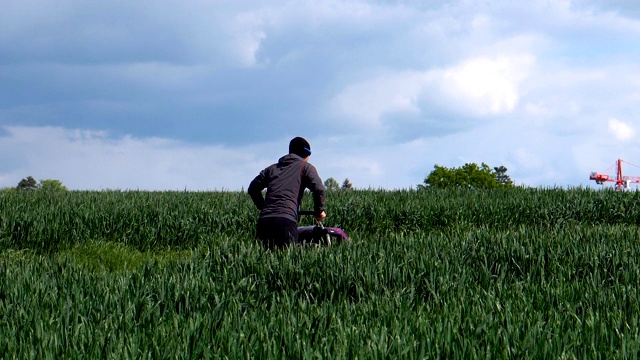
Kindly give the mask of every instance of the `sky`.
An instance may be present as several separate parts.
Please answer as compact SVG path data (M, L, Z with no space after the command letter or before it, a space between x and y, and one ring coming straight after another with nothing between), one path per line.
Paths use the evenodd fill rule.
M423 1L344 0L302 1L174 0L161 1L3 0L0 16L0 187L14 187L24 178L55 179L71 190L244 190L260 171L288 152L289 139L300 135L309 141L313 152L310 160L323 179L349 180L357 189L411 189L422 183L435 166L460 167L467 163L503 166L516 185L536 187L598 187L588 177L593 171L615 175L615 160L624 159L623 174L640 176L640 65L640 4L637 0Z

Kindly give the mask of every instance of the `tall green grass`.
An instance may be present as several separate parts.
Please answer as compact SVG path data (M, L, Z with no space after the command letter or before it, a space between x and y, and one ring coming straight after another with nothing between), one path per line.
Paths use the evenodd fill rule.
M127 191L77 192L0 191L0 248L31 249L42 251L55 251L90 240L115 241L143 250L170 248L188 249L197 246L207 234L223 234L243 238L252 236L257 212L246 194L238 192L157 192ZM487 227L504 229L519 226L578 224L615 224L638 225L640 221L640 192L595 191L588 189L515 189L476 190L383 191L363 190L330 192L327 208L327 225L342 227L352 232L385 235L391 233L408 234L463 226L469 228ZM312 208L310 197L305 197L303 208Z
M328 248L293 248L275 252L265 251L252 236L256 213L245 193L218 193L73 192L63 195L2 193L2 250L0 261L0 350L10 358L483 358L634 358L640 349L639 320L640 247L635 194L583 189L505 189L492 191L365 191L337 192L328 194L327 225L341 226L353 237L351 242ZM28 236L13 233L25 219L30 219Z

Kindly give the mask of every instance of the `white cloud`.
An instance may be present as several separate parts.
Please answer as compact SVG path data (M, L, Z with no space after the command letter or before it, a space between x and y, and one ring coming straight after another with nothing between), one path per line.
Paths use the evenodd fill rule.
M15 166L0 170L0 188L16 186L21 179L32 175L36 180L56 179L72 190L130 189L151 190L235 190L246 189L253 178L265 167L277 161L279 157L285 154L289 138L234 148L219 146L195 145L169 139L157 138L135 138L131 136L112 138L107 132L47 127L3 127L5 134L0 137L0 158L11 158ZM369 144L361 146L336 138L307 138L313 145L314 152L311 161L317 168L323 180L333 177L341 183L346 177L358 188L407 188L421 182L426 173L421 162L394 161L410 151L417 156L425 144L420 141L411 144L379 146ZM407 176L417 172L418 176L408 183Z
M233 45L231 49L239 63L247 67L252 67L260 64L256 56L261 48L262 43L267 37L265 29L265 24L268 20L268 15L257 12L245 12L237 15L234 22L230 25L228 31L233 40Z
M520 98L519 85L527 77L534 62L532 55L520 55L516 56L501 56L493 58L473 58L444 69L430 69L422 72L414 71L385 72L363 81L346 86L333 100L334 109L354 123L375 128L380 125L382 118L388 114L399 113L418 115L425 111L425 106L437 106L453 112L466 112L475 116L484 116L510 112L514 110Z
M365 126L375 128L380 125L380 118L389 113L419 113L417 99L419 94L429 78L429 74L414 72L399 72L384 74L360 83L347 86L334 100L334 107L341 113L350 118L350 120Z
M556 112L555 109L551 108L542 101L539 101L535 103L530 102L524 105L524 109L525 113L532 116L539 117L550 117L554 116Z
M135 138L130 136L114 139L109 137L108 133L47 127L4 127L5 135L1 137L0 158L11 158L16 167L0 171L0 187L15 186L23 177L32 176L38 180L47 179L57 179L71 189L205 190L222 189L237 190L247 187L252 178L264 167L269 155L275 157L277 153L251 146L240 148L228 148L221 146L195 146L170 139L154 138Z
M635 132L634 128L627 124L619 120L611 117L608 121L608 129L611 134L618 140L623 141L627 141L635 137Z
M10 127L4 126L4 135L0 136L0 158L4 166L0 171L0 187L14 187L23 177L32 176L38 180L57 179L70 189L213 190L236 190L245 189L258 172L284 155L289 138L281 138L268 142L236 147L198 145L162 138L110 137L109 133L58 128ZM435 164L457 168L466 162L487 163L491 166L505 165L509 169L508 173L517 184L536 186L589 184L588 173L619 157L633 161L640 153L639 147L611 148L596 135L567 137L548 133L544 128L520 126L508 121L482 124L473 130L428 139L419 138L410 142L378 144L340 136L308 138L315 150L311 160L324 180L331 176L341 182L347 178L358 188L378 188L393 189L414 187L423 181Z
M527 77L530 68L534 61L532 56L524 55L513 57L479 58L467 60L460 64L444 71L442 78L444 91L450 98L462 100L476 112L482 114L494 114L512 111L516 106L520 97L518 87L519 83Z

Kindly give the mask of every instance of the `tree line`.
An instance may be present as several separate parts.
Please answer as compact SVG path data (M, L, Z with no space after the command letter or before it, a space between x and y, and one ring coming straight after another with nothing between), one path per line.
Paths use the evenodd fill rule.
M329 178L325 180L324 184L327 189L332 191L339 190L343 190L347 191L352 189L353 185L349 179L347 178L343 181L342 185L339 184L337 180L332 177L329 177Z
M31 176L26 177L28 178L23 178L17 185L16 189L21 190L38 190L53 191L57 191L61 190L66 191L67 189L60 180L50 179L46 179L37 181Z
M467 163L460 167L455 167L449 168L435 164L433 171L424 179L424 184L418 186L419 189L430 188L449 188L453 187L470 188L493 188L510 187L514 186L510 176L506 174L508 169L503 166L495 167L491 168L490 166L483 162L480 166L475 163Z
M453 187L470 188L490 188L511 187L515 185L507 173L508 169L505 166L491 167L484 162L479 165L475 163L467 163L460 167L453 167L449 168L441 165L434 165L434 169L424 180L423 184L418 185L418 189L435 188L449 188ZM340 190L351 190L353 186L347 177L341 186L336 179L330 177L324 183L326 188L333 191Z
M470 188L489 188L510 187L514 186L513 182L507 172L508 168L501 166L492 168L484 162L479 165L475 163L467 163L460 167L453 167L449 168L435 164L433 169L424 180L423 184L418 185L418 189L459 187ZM28 176L20 181L16 188L19 190L67 190L61 181L53 179L47 179L36 181L32 176ZM327 190L334 191L340 190L347 191L353 188L351 181L347 178L340 184L334 177L329 177L323 182Z

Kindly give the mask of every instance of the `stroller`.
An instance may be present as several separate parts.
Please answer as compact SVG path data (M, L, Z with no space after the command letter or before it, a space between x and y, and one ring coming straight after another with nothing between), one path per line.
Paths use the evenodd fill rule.
M302 245L328 246L350 240L348 236L342 229L334 227L327 227L323 226L322 222L316 221L316 225L302 226L298 226L298 243ZM300 211L298 215L314 215L314 211Z

